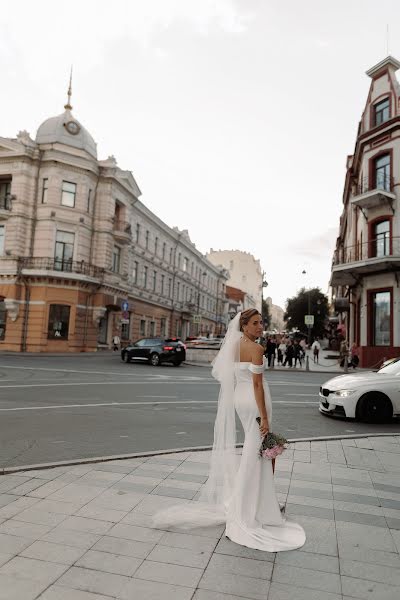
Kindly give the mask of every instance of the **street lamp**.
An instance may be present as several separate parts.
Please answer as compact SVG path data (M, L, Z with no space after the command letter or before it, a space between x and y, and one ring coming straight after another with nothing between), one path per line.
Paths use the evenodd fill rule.
M262 318L263 328L265 328L264 319L264 306L263 289L268 286L268 282L265 279L265 271L263 271L262 274L261 296L261 314Z
M204 270L203 273L199 273L198 287L197 304L197 320L198 318L197 327L197 336L199 336L200 330L200 291L201 281L201 277L205 278L207 274Z
M311 309L311 291L312 290L308 289L308 315L310 315ZM311 336L311 324L308 323L307 325L308 329L308 345L310 348L310 343L311 339L310 334ZM302 273L303 275L307 275L306 270L303 270Z

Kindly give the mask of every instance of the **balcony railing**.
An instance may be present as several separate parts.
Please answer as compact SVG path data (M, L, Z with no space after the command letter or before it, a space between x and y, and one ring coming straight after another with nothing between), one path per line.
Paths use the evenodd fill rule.
M83 261L64 260L55 258L35 257L20 257L19 262L22 269L28 269L52 271L68 272L88 276L88 277L99 278L103 275L104 269Z
M366 177L361 180L357 186L355 195L357 196L365 194L369 192L378 191L393 193L394 189L394 184L393 177L383 174L377 173L374 178L370 178Z
M3 197L0 197L0 210L4 210L11 211L11 200L9 196L7 195Z
M396 236L383 235L375 238L367 242L359 243L355 245L342 248L336 251L334 257L333 266L359 262L376 259L385 259L391 257L400 258L400 237Z
M116 232L124 233L125 234L130 235L132 234L132 230L131 225L129 222L119 220L115 220L113 224L113 231Z

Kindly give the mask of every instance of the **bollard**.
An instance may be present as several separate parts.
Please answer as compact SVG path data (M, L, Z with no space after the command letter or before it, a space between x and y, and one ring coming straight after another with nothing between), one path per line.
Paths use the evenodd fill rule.
M310 371L309 364L309 357L307 354L306 359L306 365L305 369L306 371Z

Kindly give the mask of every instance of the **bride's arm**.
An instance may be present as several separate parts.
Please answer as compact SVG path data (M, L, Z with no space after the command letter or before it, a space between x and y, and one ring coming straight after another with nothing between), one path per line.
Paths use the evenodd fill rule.
M255 397L261 420L260 427L260 431L263 436L269 431L268 417L265 402L263 380L263 369L261 373L252 373L253 384ZM255 344L254 354L252 356L252 364L257 365L263 365L263 348L257 344Z

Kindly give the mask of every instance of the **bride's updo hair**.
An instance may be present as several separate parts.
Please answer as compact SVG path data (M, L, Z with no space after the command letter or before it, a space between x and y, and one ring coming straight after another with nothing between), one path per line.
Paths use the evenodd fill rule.
M251 318L255 316L256 315L260 315L261 316L258 310L256 309L247 309L241 313L240 320L240 331L243 331L243 326L248 324Z

